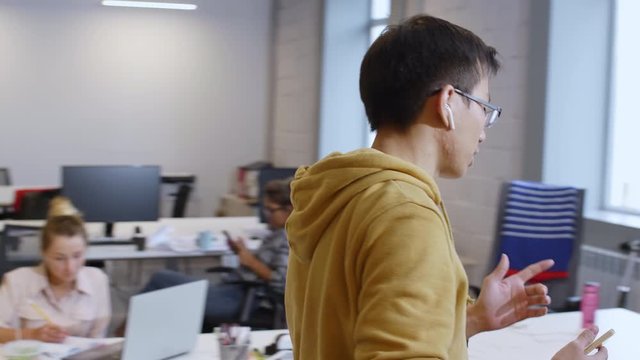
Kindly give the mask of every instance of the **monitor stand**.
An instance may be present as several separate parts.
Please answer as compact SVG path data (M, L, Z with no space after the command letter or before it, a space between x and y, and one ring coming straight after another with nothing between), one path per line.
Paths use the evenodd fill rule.
M104 236L107 238L112 238L113 236L114 223L112 222L107 222L105 223L104 232Z
M104 237L92 238L88 241L93 245L112 245L131 244L135 245L138 251L143 251L146 247L146 239L142 234L139 226L135 226L135 235L131 238L115 238L113 235L113 231L115 224L112 222L105 222L104 233Z
M113 236L113 232L115 224L112 222L105 222L104 231L103 236L93 237L90 239L90 243L95 244L100 244L109 245L121 243L125 241L131 240L127 238L116 238Z

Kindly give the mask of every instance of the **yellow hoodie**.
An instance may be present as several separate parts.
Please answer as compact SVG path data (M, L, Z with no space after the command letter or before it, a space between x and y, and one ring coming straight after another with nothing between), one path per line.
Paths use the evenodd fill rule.
M286 286L286 314L294 346L294 355L297 360L387 359L466 359L466 306L468 283L463 267L455 251L449 223L435 182L427 173L410 163L372 149L363 149L344 154L334 153L310 167L299 169L292 184L292 200L294 208L286 227L291 248Z

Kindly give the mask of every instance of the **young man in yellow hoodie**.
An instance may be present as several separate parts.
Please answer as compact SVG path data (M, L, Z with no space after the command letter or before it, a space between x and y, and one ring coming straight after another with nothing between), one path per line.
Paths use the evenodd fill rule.
M489 103L489 79L499 68L495 50L469 31L440 19L427 16L419 16L386 30L369 49L361 65L360 91L371 127L377 134L372 148L344 154L334 153L310 167L299 169L292 184L292 199L294 210L286 225L291 249L286 286L286 310L296 359L306 360L363 359L467 359L467 338L482 331L498 329L525 318L544 315L550 302L543 284L526 285L526 280L553 265L551 260L539 262L512 276L505 278L509 260L504 256L495 270L485 278L480 298L474 303L468 301L468 282L454 245L449 221L434 177L463 177L485 137L485 129L496 121L502 109ZM555 359L587 359L582 350L595 336L598 329L589 329L555 355ZM606 359L606 349L602 348L592 359Z

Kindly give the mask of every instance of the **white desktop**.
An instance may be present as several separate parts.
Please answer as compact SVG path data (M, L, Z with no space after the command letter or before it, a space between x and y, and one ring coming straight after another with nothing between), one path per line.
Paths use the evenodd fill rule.
M568 342L573 340L580 332L581 313L575 312L549 314L539 318L528 319L505 329L479 334L469 340L469 360L511 360L515 359L530 360L550 360L553 355ZM640 349L637 345L637 332L640 327L640 314L623 309L606 309L597 311L596 322L603 333L613 327L617 333L605 343L611 359L622 360L635 360L640 359ZM200 334L194 349L190 353L174 358L182 360L215 360L220 359L218 346L214 334ZM265 347L273 342L279 334L286 333L287 330L252 331L251 338L251 347L263 351ZM61 345L53 344L46 344L46 348L59 349ZM106 344L120 339L103 339ZM81 343L77 338L72 340L73 346ZM95 343L95 339L88 340L84 343L91 342Z

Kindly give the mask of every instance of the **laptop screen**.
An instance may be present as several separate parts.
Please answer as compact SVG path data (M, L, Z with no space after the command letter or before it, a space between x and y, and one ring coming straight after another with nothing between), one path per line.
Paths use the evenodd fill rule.
M208 283L207 279L141 294L132 297L130 301L122 360L154 360L167 358L191 351L195 346L202 327Z

